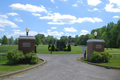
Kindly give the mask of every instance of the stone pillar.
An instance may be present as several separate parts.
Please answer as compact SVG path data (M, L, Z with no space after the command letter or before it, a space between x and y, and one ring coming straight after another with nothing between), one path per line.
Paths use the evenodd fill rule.
M87 42L87 60L89 60L89 58L90 58L92 53L94 52L92 51L103 52L104 52L105 41L101 39L89 39Z
M20 36L19 39L18 50L22 51L24 54L27 53L31 52L32 51L36 52L35 51L35 37L33 36Z

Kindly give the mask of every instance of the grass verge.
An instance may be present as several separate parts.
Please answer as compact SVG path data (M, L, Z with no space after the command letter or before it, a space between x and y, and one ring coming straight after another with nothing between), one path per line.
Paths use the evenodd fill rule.
M112 67L120 67L120 54L116 54L116 57L115 58L111 58L108 63L98 63L96 64L104 65ZM82 60L90 62L87 60L87 59L80 59ZM78 58L77 60L79 60Z
M9 73L20 70L31 67L36 65L38 64L24 64L12 65L5 64L7 63L7 59L3 60L1 60L0 63L0 75L2 75L8 73ZM43 62L41 59L38 63L39 64ZM1 58L1 54L0 56Z

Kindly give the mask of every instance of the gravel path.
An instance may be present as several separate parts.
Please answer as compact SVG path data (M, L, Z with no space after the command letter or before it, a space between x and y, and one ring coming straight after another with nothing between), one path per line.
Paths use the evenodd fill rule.
M120 70L107 69L105 68L100 67L87 64L82 62L76 61L76 57L77 58L82 56L82 54L70 55L55 55L51 54L53 55L48 54L44 55L45 54L38 54L39 57L47 60L48 63L46 64L41 68L29 71L27 73L20 75L10 78L4 80L120 80Z

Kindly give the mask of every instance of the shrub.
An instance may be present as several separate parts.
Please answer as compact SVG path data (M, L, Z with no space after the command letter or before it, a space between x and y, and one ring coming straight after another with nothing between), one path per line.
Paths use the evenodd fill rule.
M49 43L48 48L49 52L51 50L49 49L51 46Z
M54 44L53 43L51 48L53 52L55 49Z
M8 59L10 64L18 64L18 62L25 58L25 57L22 51L14 50L10 50L9 52L8 50L6 57L7 55L7 59Z
M25 63L30 63L34 64L38 62L39 60L39 58L37 56L34 52L29 52L31 53L27 53L25 56Z
M59 51L59 48L55 48L55 51Z
M68 47L68 51L71 51L71 47L69 43Z
M109 62L109 61L112 56L112 55L107 52L98 52L94 51L92 54L92 55L89 60L92 62L98 63L101 62Z
M77 46L77 44L76 42L74 46Z
M67 47L63 49L65 50L63 51L68 51L68 47Z
M14 50L10 50L9 52L8 50L6 57L7 55L7 59L10 61L7 63L14 64L25 64L32 63L33 64L38 62L39 60L39 59L35 53L33 52L28 53L24 55L22 51Z

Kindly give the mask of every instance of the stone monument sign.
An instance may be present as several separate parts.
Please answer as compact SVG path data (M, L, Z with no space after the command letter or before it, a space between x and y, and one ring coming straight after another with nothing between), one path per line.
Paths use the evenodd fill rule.
M102 39L89 39L87 42L87 58L89 61L89 57L90 58L92 53L94 52L92 51L103 52L104 51L105 41Z
M18 49L24 53L28 53L32 51L36 52L35 51L35 37L33 36L20 36L19 38L19 42Z

